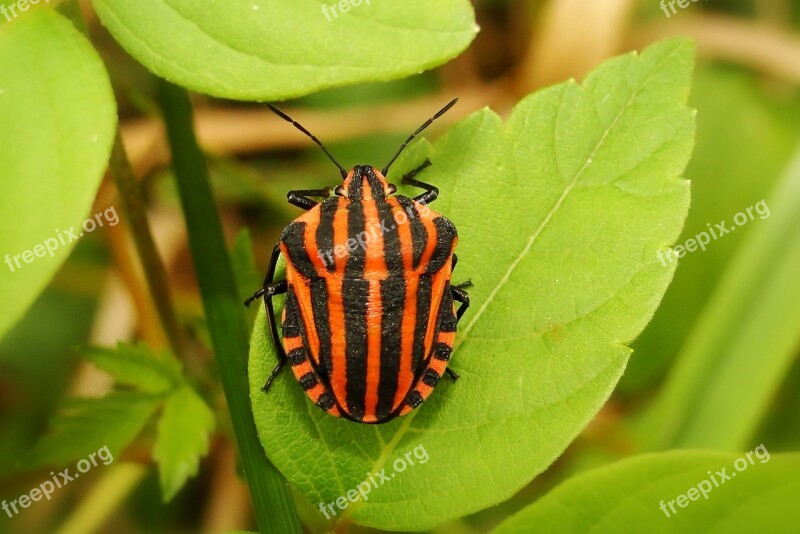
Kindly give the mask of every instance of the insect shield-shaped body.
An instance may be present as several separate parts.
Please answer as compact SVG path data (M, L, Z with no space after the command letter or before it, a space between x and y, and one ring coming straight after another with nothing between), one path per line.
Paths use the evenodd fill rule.
M385 179L389 167L412 138L454 104L454 100L428 121L407 140L383 171L361 164L347 173L334 159L345 181L330 194L330 190L291 191L288 201L308 211L287 226L275 248L263 288L248 301L264 296L279 361L264 389L266 391L286 360L311 401L329 414L364 423L382 423L413 410L426 399L446 371L457 377L447 366L452 352L457 322L470 303L463 286L451 286L450 279L456 260L457 231L451 221L427 207L438 196L438 189L413 178L431 163L427 161L402 179L427 191L414 199L395 194L396 187ZM271 296L286 292L286 301L281 319L283 339L279 340ZM286 280L274 282L275 264L280 253L286 260ZM318 203L308 197L328 197ZM316 138L292 122L319 144ZM275 109L280 116L291 121L285 114ZM454 301L462 303L456 311Z

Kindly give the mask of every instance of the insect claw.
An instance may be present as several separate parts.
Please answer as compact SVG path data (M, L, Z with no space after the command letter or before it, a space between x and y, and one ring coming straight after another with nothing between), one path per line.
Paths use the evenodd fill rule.
M258 290L255 294L244 301L244 306L249 307L252 302L261 297L265 294L265 290L263 289Z
M401 179L401 184L407 184L414 185L416 181L414 177L423 170L432 165L430 159L426 158L426 160L418 167L414 169L405 175Z
M267 380L264 386L261 388L264 393L267 393L271 385L275 378L276 374L274 371Z
M262 389L266 393L267 393L272 383L282 368L286 360L280 359L278 363L273 370L270 375Z

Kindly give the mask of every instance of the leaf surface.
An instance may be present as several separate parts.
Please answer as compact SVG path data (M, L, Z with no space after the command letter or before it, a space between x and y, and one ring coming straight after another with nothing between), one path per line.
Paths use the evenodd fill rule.
M505 521L494 530L492 534L509 534L547 532L579 533L590 532L644 532L661 533L792 532L800 519L800 509L796 503L800 487L800 454L771 455L764 449L751 452L752 463L743 455L702 451L671 451L634 457L569 479L542 498Z
M115 458L137 437L162 401L158 396L132 392L115 392L101 398L75 398L65 401L63 411L57 414L50 423L52 430L38 442L26 463L35 466L47 465L56 466L65 465L74 460L84 458L92 452L106 446Z
M94 7L104 25L131 55L156 74L195 91L222 97L247 100L273 100L308 94L328 87L405 77L442 64L466 48L477 32L471 5L467 0L407 0L403 2L366 1L337 16L325 15L323 9L332 4L306 0L227 0L223 2L198 2L194 0L94 0Z
M37 8L0 27L0 182L3 186L0 203L3 222L0 226L0 254L4 262L0 269L0 294L4 299L4 309L0 317L0 338L19 320L65 260L84 231L81 227L90 210L108 161L116 123L116 106L108 77L101 60L88 41L65 18L48 8Z
M121 343L115 348L97 347L90 347L82 355L100 369L112 374L119 383L131 386L145 393L159 394L168 392L184 382L180 362L171 354L167 352L156 353L142 343L135 345L128 345Z

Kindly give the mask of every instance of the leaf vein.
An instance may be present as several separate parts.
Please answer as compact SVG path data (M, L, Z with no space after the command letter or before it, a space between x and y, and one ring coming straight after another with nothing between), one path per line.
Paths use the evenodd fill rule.
M628 108L632 105L639 93L635 91L626 103L620 110L612 122L605 130L592 151L567 185L561 195L540 224L529 238L523 250L508 268L499 282L495 287L464 329L462 340L468 336L471 330L503 287L508 281L517 267L528 254L541 233L550 222L578 181L591 163L594 157L604 144L609 134L617 125ZM563 108L563 99L558 112Z

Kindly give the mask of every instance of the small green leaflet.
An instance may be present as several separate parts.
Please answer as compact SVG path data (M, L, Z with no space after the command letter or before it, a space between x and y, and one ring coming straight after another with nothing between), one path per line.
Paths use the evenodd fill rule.
M113 375L119 385L126 387L125 391L115 391L101 398L81 399L68 399L62 412L56 415L51 423L52 431L39 442L26 464L30 466L52 465L57 466L65 465L107 445L115 459L132 442L136 439L160 407L153 456L158 465L162 494L165 500L171 499L183 486L188 478L196 474L199 461L208 451L210 434L215 426L214 413L188 383L183 375L180 362L167 352L155 353L144 344L130 345L120 343L115 349L95 347L85 349L85 358L101 369Z
M209 442L208 435L215 427L214 414L197 394L189 386L183 386L169 396L165 402L162 415L158 424L158 434L153 455L159 466L159 476L164 500L168 501L182 488L188 478L196 475L199 459L208 453Z
M101 398L79 398L69 399L62 405L61 410L51 421L51 430L35 447L23 464L27 467L54 466L68 466L72 461L80 459L106 445L115 459L140 433L157 409L161 401L158 396L135 392L113 392Z
M179 362L168 352L157 353L152 351L144 344L128 345L120 343L116 348L96 347L90 347L81 355L100 369L113 375L119 384L129 385L143 392L158 394L164 394L178 387L184 380Z

